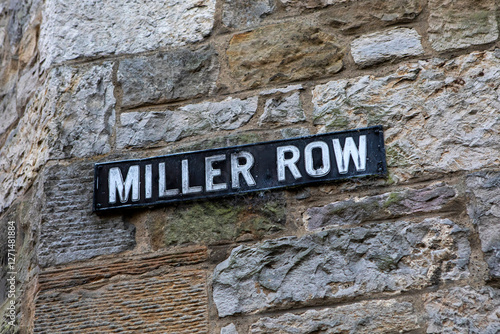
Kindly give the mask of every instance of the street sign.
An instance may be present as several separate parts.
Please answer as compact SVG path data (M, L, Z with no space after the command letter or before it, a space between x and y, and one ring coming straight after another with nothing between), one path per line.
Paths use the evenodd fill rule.
M175 154L138 160L99 163L95 164L94 193L94 211L100 211L124 208L151 206L182 201L234 195L271 189L283 188L367 176L384 176L387 170L382 126L376 126L367 128L288 139L200 151Z

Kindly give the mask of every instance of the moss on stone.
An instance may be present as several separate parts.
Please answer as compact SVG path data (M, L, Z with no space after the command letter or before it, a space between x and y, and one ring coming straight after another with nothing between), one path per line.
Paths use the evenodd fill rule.
M235 199L226 199L214 201L205 201L183 204L173 209L167 214L167 218L151 219L149 225L152 241L155 246L159 247L191 243L211 244L223 241L234 241L242 235L250 235L257 238L267 234L272 234L282 230L285 222L285 201L282 196L270 194L240 197Z
M403 198L400 193L395 192L391 192L389 195L389 196L385 201L383 205L384 208L387 208L392 205L400 202Z

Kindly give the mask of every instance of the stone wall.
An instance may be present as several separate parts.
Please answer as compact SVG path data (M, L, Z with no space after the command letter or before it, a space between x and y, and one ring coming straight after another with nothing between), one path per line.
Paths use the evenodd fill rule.
M496 333L500 331L500 55L498 1L376 0L185 0L121 1L5 0L0 2L0 333L297 333ZM103 214L92 212L93 163L148 157L372 126L383 125L389 173L386 177L361 179L150 208ZM16 326L8 325L8 234L9 221L16 224Z

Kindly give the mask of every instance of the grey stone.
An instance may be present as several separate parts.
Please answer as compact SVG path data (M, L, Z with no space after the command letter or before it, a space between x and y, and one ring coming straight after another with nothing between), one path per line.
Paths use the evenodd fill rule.
M4 196L0 196L0 212L9 205L19 195L27 189L36 177L41 167L50 159L59 159L75 157L86 157L108 153L111 148L109 139L115 124L115 107L114 88L112 81L112 63L105 63L101 65L92 65L79 67L61 66L50 71L43 85L39 87L27 104L25 112L15 128L10 132L5 143L0 149L0 181L5 189Z
M168 0L156 0L148 1L146 7L142 1L132 0L124 2L115 0L102 2L98 5L92 0L83 0L69 4L62 0L48 1L44 9L39 41L41 57L44 61L44 66L48 67L54 63L58 63L77 58L121 54L128 54L154 50L170 46L179 46L200 41L212 31L215 11L215 0L188 0L184 1Z
M234 324L230 324L222 328L220 334L238 334L238 332Z
M495 13L496 9L495 1L491 0L481 1L472 1L464 0L448 1L432 0L428 2L430 15L428 21L429 23L428 34L431 45L435 50L440 51L464 48L474 45L485 44L495 41L498 37L498 26Z
M17 112L15 94L11 91L1 94L0 95L0 119L2 120L0 123L0 136L6 132L8 128L18 120L18 116Z
M297 92L289 96L280 96L267 99L265 105L263 113L259 120L259 126L268 123L276 123L283 125L291 124L305 121L306 117L300 99L300 93Z
M408 28L396 28L390 30L364 35L354 40L351 44L351 53L356 64L362 67L371 65L396 58L401 58L409 56L417 56L425 53L421 44L421 38L416 30Z
M262 95L270 95L278 93L286 94L294 91L302 90L304 89L302 85L300 84L296 85L290 85L285 87L279 88L275 88L261 91L259 94Z
M38 248L38 258L40 266L45 267L89 259L96 256L112 254L122 252L135 246L135 230L134 226L126 222L122 216L107 216L101 217L92 212L93 190L93 163L74 163L68 166L57 165L46 168L42 176L43 180L43 190L45 199Z
M313 8L322 7L326 7L326 6L338 3L344 3L350 1L348 0L280 0L283 5L287 6L296 7Z
M200 135L219 131L236 129L247 123L257 111L258 97L253 97L243 100L231 97L219 102L206 102L187 105L176 110L141 112L130 112L122 113L120 117L120 125L117 130L117 146L121 148L129 146L140 146L153 145L162 142L173 142L189 136Z
M219 67L215 50L208 45L195 50L183 49L160 53L150 56L139 56L122 60L119 65L117 77L123 92L122 106L126 108L138 106L143 104L160 103L176 100L208 95L215 86L218 75Z
M468 265L471 250L466 231L447 219L431 218L418 223L400 222L375 224L347 229L325 231L301 237L288 237L266 241L253 247L239 246L232 251L230 256L216 267L213 277L213 298L220 317L241 313L246 313L296 305L306 305L314 302L332 300L344 300L371 293L382 292L397 292L421 289L440 282L464 279L469 276Z
M467 189L470 200L468 204L468 213L479 232L479 236L481 241L481 250L485 253L484 257L488 264L490 275L495 278L500 278L500 172L489 171L484 171L471 174L467 178Z
M356 225L368 221L387 219L416 214L420 212L431 212L440 210L451 202L457 195L455 189L443 183L438 183L422 189L415 189L409 188L380 195L357 198L336 202L320 207L314 207L307 209L304 215L304 221L308 230L313 230L328 227L347 225Z
M500 329L500 291L489 287L484 287L478 290L468 286L447 289L424 295L424 306L427 313L427 317L428 325L426 333L459 333L482 334L497 334Z
M316 86L313 91L313 121L320 132L376 125L383 125L388 165L401 182L419 174L433 172L471 171L498 165L498 153L500 149L500 120L497 116L500 105L500 96L495 86L500 73L500 59L496 58L493 52L474 52L447 61L436 59L409 63L400 67L396 72L383 77L365 76L349 79L332 81L323 85Z
M233 28L246 28L258 25L264 16L271 14L274 10L274 0L256 0L252 1L242 0L225 0L223 4L223 8L222 21L224 25Z
M327 308L319 310L310 310L306 312L298 314L286 313L277 317L266 317L260 319L250 326L250 334L299 334L322 333L328 334L341 333L357 333L361 334L382 333L400 333L420 329L418 314L412 304L408 302L400 302L393 300L377 300L375 301L367 301L341 306L334 308Z
M281 134L284 139L292 138L297 137L307 136L311 134L308 128L286 128L281 130Z

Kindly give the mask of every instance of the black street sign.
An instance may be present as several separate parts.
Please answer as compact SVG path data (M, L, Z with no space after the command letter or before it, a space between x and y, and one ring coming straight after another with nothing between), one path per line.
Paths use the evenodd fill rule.
M101 211L122 208L150 206L189 200L233 195L264 190L282 188L366 176L385 175L387 170L382 126L376 126L367 128L245 145L176 154L144 159L101 163L95 164L94 193L94 211Z

